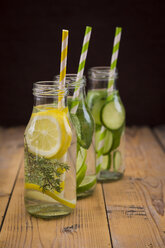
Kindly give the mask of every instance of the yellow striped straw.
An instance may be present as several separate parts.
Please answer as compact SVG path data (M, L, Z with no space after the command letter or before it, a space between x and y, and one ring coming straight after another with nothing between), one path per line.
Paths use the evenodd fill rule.
M61 54L60 71L60 79L59 86L58 103L58 108L64 107L63 106L63 98L62 91L63 91L65 86L66 70L67 60L68 44L68 37L69 31L67 30L62 30L62 37Z

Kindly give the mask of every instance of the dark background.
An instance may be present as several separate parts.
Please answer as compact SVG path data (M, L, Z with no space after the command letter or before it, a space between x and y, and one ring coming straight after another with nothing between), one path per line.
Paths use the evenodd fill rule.
M33 104L32 87L33 82L41 80L51 80L55 74L59 74L61 42L61 29L69 29L69 44L67 72L76 72L78 67L79 60L83 38L86 25L91 25L93 28L86 65L85 74L90 67L95 66L101 66L110 64L115 27L120 25L123 29L118 62L118 70L119 74L118 85L121 97L126 108L128 125L156 125L165 123L165 79L164 75L165 67L165 14L164 1L143 0L127 1L102 1L77 1L76 3L60 1L45 0L27 1L6 1L2 0L0 10L0 87L0 125L6 126L26 124L30 116Z

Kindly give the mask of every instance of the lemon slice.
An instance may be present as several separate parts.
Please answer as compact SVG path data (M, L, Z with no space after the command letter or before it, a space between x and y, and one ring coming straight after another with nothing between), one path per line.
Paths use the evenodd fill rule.
M58 202L59 202L64 205L70 208L75 208L76 206L76 200L71 200L73 201L66 200L66 199L59 196L57 192L57 191L52 192L48 190L45 190L43 193L43 188L38 185L30 183L25 183L25 189L29 189L37 191L42 193L41 198L42 199L43 194L44 194L52 198Z
M28 128L26 132L26 140L30 151L35 154L46 157L47 158L55 158L59 159L60 158L65 154L67 150L70 145L72 137L71 129L67 117L66 110L64 111L56 109L52 109L50 110L46 110L41 112L33 113L29 124L28 123Z
M72 134L68 118L67 117L66 113L64 113L63 115L62 128L63 126L62 131L63 129L62 134L62 147L61 145L60 150L53 158L60 159L67 151L67 150L71 143L72 138Z

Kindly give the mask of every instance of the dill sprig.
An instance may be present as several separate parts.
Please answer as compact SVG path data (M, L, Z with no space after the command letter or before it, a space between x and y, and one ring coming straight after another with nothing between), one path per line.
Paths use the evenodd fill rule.
M25 182L39 185L43 190L43 192L46 190L54 191L55 190L60 193L62 190L61 184L62 180L61 179L61 175L65 172L69 170L69 166L65 163L58 161L60 160L54 159L47 159L47 158L36 155L35 155L30 152L29 151L27 146L25 146Z

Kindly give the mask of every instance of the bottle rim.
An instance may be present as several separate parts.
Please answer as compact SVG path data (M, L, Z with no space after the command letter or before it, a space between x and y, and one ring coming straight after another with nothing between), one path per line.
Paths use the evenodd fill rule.
M59 96L59 95L63 97L65 97L67 95L68 91L66 87L65 87L62 89L60 88L59 81L55 81L57 80L53 81L40 81L33 83L33 94L34 96L43 97L50 97Z
M65 85L66 83L66 88L69 89L74 89L76 87L82 88L85 87L86 83L86 77L84 76L80 79L77 81L77 74L73 73L68 73L70 74L66 74ZM59 81L60 77L60 75L56 75L54 78L55 80Z
M90 68L88 71L88 78L93 79L103 80L107 80L113 77L115 79L119 78L118 77L118 75L117 68L115 71L110 69L110 67L108 66L97 66Z

